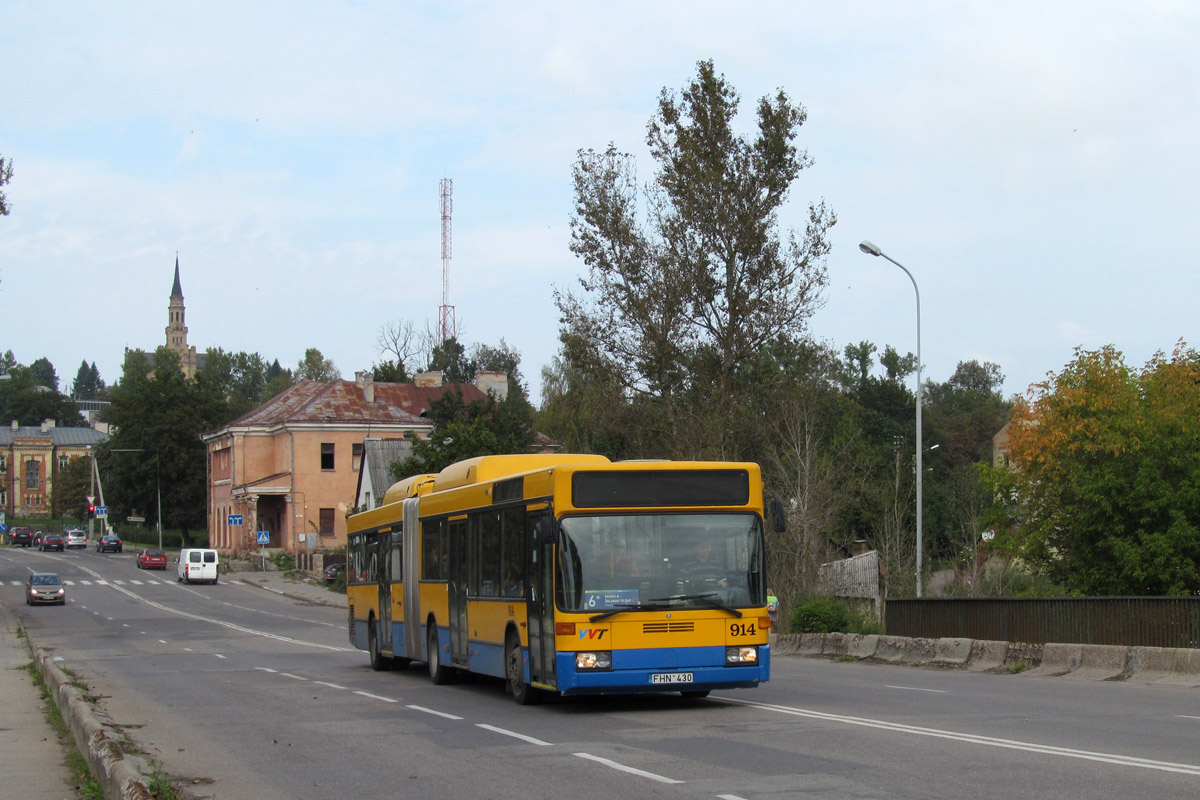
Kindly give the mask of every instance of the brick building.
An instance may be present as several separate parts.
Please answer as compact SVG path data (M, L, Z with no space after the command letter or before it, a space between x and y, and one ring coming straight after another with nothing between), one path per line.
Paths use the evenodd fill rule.
M0 428L0 508L9 516L21 518L50 518L52 514L52 501L55 478L73 459L90 454L91 447L108 438L106 434L87 427L57 427L53 420L47 420L39 426L20 426L15 420L8 428Z

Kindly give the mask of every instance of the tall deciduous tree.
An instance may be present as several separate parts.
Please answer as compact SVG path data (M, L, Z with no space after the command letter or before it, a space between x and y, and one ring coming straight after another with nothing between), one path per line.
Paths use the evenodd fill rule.
M416 474L437 472L458 461L482 455L522 453L528 452L534 436L526 414L511 399L498 402L490 394L487 400L466 403L458 386L454 386L430 404L429 417L437 425L428 439L411 439L413 455L391 467L396 480Z
M811 161L793 142L807 114L782 91L758 101L756 135L750 140L733 132L740 98L708 60L679 96L664 88L646 137L659 171L645 190L644 210L631 157L610 146L604 151L581 150L573 172L576 199L571 247L589 268L581 283L583 296L557 293L564 359L582 379L616 384L644 421L650 455L738 455L728 419L749 414L746 386L739 371L773 340L800 338L825 284L826 233L836 218L822 203L810 205L806 231L781 237L777 217L797 176Z
M1095 351L1077 350L1075 360L1034 388L1029 399L1016 405L1010 430L1011 462L1007 490L1020 526L1005 536L1018 553L1070 590L1087 594L1174 595L1200 592L1200 428L1195 421L1200 404L1200 356L1181 341L1170 358L1158 353L1141 371L1127 367L1120 352L1110 346Z
M116 430L110 439L98 447L97 457L105 483L108 504L123 517L135 508L149 518L157 508L160 487L164 526L181 529L185 546L191 544L191 530L206 528L206 449L199 436L227 421L228 412L221 383L200 372L195 380L187 379L179 368L178 356L161 346L154 355L153 373L146 354L128 350L121 383L112 389L106 417Z
M333 361L324 357L318 348L308 348L305 352L304 358L299 362L295 375L296 380L306 379L321 382L329 382L340 379L341 375Z

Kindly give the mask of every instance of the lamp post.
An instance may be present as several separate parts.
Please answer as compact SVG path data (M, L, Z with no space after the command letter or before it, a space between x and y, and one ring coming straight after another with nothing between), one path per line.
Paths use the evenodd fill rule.
M912 283L916 297L916 418L915 426L916 510L916 593L918 598L922 597L923 529L923 515L922 410L920 296L917 282L910 271L871 242L863 240L858 247L866 254L884 258L903 270Z
M156 449L156 483L157 505L157 517L158 541L159 549L162 549L163 544L161 510L161 487L159 454ZM146 451L143 449L113 449L108 452L142 453Z

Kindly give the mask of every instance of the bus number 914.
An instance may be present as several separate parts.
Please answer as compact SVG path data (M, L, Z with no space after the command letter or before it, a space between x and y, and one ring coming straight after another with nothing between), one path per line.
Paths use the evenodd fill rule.
M732 623L730 626L730 633L732 637L754 635L756 632L756 626L752 623Z

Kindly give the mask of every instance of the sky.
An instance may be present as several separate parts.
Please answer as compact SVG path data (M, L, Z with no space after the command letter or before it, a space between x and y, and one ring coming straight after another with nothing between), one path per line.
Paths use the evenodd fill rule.
M13 164L8 216L0 217L0 347L25 364L48 357L67 392L81 362L95 363L106 383L118 382L125 349L164 344L168 301L178 257L190 345L253 352L292 368L315 346L348 378L380 361L379 332L396 323L436 331L443 284L440 181L453 181L449 295L461 342L515 348L532 401L540 402L541 370L558 353L556 292L577 290L585 267L570 251L571 168L579 150L613 145L634 155L643 183L655 174L644 136L661 90L681 91L707 58L742 97L738 129L751 136L756 101L781 89L808 111L796 142L814 162L800 174L779 217L780 229L804 231L809 203L825 201L836 215L823 307L811 319L810 335L838 349L862 341L917 352L917 303L913 283L898 267L858 249L868 239L910 271L919 291L922 380L945 382L963 360L998 364L1009 397L1063 369L1080 349L1115 346L1135 369L1184 340L1195 347L1200 295L1195 253L1200 217L1200 4L1178 0L1023 2L603 2L170 2L0 2L0 47L7 73L0 108L0 156Z

